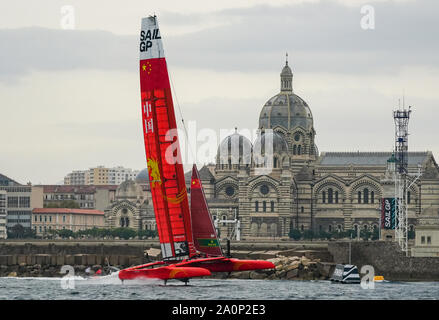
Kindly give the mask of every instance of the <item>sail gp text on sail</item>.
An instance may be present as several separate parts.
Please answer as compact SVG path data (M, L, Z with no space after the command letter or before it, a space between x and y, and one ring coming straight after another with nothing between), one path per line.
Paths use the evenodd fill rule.
M146 33L143 29L140 34L140 52L144 52L148 51L148 49L152 47L153 43L152 40L162 39L161 38L159 34L159 29L154 29L151 34L151 30L147 30Z

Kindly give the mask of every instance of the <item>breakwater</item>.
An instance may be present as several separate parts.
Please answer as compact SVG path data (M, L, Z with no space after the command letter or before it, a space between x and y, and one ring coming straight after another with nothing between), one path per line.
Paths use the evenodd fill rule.
M50 240L30 241L8 241L0 241L0 276L59 276L62 265L72 265L75 269L75 273L79 275L85 275L85 269L90 266L93 272L109 264L119 268L123 268L161 259L158 240L141 241L131 240L106 240L54 241ZM218 273L213 276L219 278L262 279L328 279L331 274L336 263L349 263L349 241L309 242L283 241L242 241L231 243L231 255L236 258L243 259L260 259L272 261L276 266L276 270L241 272L237 272L230 275ZM382 275L388 280L411 281L439 281L439 257L406 257L399 249L396 243L380 241L362 242L352 241L351 246L351 262L360 268L364 265L370 265L374 267L376 275Z
M99 269L108 265L123 268L161 259L158 241L122 241L117 241L7 241L0 243L0 276L59 276L62 265L69 265L73 266L77 275L85 275L85 270L90 266L92 274ZM259 279L263 278L276 279L294 278L298 279L303 278L322 279L323 273L315 271L325 269L323 268L317 269L317 263L332 260L325 243L317 243L269 242L237 242L230 245L233 249L231 253L233 257L243 259L272 259L278 269L273 272L244 273L237 273L232 276L238 278ZM214 276L220 278L228 277L228 275L219 273ZM290 265L294 259L294 266ZM288 272L296 268L297 271Z
M81 241L77 242L63 241L52 242L38 241L33 242L5 241L0 244L0 276L59 276L62 265L69 265L74 266L76 274L85 274L86 267L92 267L93 271L109 264L113 266L124 267L141 264L147 261L144 252L147 247L142 242L124 243L118 243L117 241L101 242L97 242Z

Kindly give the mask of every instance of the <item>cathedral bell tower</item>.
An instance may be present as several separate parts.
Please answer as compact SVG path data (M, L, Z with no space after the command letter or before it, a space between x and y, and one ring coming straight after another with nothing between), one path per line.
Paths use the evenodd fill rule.
M281 92L290 93L294 92L293 91L292 87L293 75L291 68L288 65L288 52L286 55L286 64L282 70L281 75L280 73L281 81Z

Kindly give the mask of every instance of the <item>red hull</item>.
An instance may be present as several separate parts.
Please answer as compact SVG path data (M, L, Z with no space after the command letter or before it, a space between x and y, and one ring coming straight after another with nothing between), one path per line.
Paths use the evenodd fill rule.
M179 279L187 279L197 277L210 276L211 272L207 269L195 267L181 267L174 265L169 265L159 266L155 268L153 267L164 263L153 263L149 264L121 270L118 275L121 280L148 279L158 279L162 280Z
M241 271L256 270L271 269L276 268L274 264L268 261L258 260L243 260L232 258L220 257L215 258L208 258L185 261L176 264L176 266L187 267L192 267L203 268L208 270L212 272L232 272Z
M167 265L166 262L156 262L125 269L119 271L119 278L122 280L129 280L146 278L166 280L175 279L187 279L197 277L210 276L212 272L232 272L254 270L270 269L275 268L274 264L268 261L258 260L241 260L233 258L219 257L212 258L208 258L189 260L185 260L181 262Z

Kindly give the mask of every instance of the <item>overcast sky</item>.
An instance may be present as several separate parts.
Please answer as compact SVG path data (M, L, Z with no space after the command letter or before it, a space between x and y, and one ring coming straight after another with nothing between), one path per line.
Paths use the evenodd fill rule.
M179 105L186 122L195 121L197 129L210 128L219 134L219 129L255 129L258 125L259 114L265 102L280 91L279 74L285 62L285 52L289 52L289 64L294 72L293 89L310 105L314 118L317 145L320 151L392 151L394 140L393 112L404 93L406 106L412 105L409 145L411 151L431 151L438 157L437 123L439 95L439 51L437 15L439 11L439 2L434 0L366 1L297 1L291 0L269 1L164 1L138 0L126 2L116 1L75 1L43 0L32 2L15 0L0 2L0 139L0 172L21 183L50 184L60 182L68 172L103 165L109 167L118 165L138 169L146 167L141 122L138 65L138 37L141 18L155 13L158 17L170 74L175 90L174 101L177 113ZM360 9L365 5L372 5L375 15L375 29L362 30L360 22L365 15ZM75 30L65 30L61 26L66 16L62 8L70 4L74 10Z

